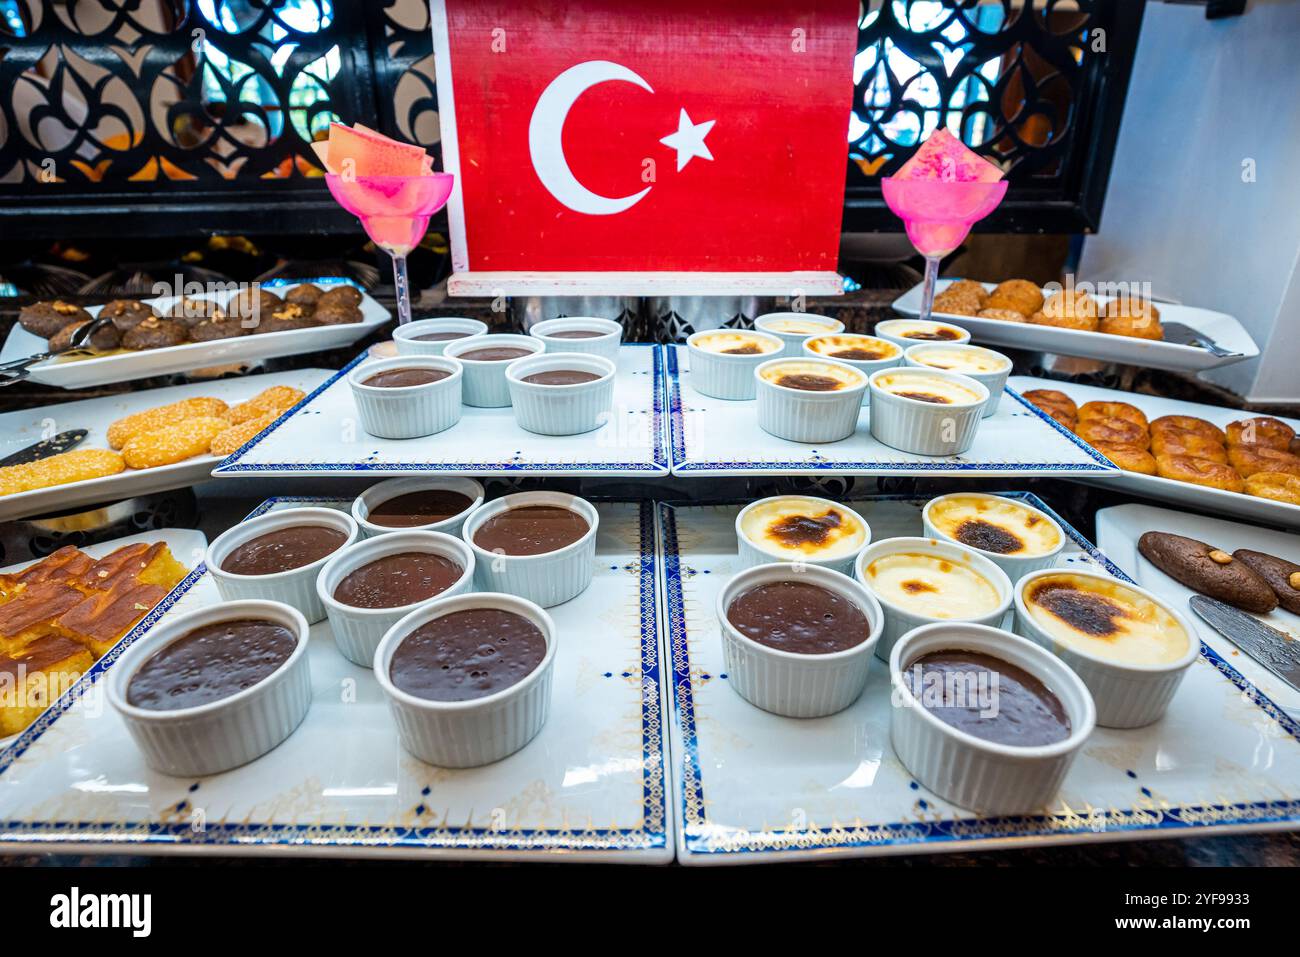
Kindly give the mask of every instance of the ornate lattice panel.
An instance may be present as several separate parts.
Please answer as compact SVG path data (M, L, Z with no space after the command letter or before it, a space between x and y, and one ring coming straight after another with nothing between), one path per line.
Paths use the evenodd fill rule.
M21 219L23 235L119 234L121 216L135 235L166 235L231 230L245 233L353 230L356 226L325 194L309 143L333 118L376 125L385 133L436 148L440 136L426 0L0 0L0 229ZM1096 228L1141 19L1143 0L863 0L850 118L845 225L851 229L897 229L880 197L878 177L894 171L933 128L944 125L1008 168L1012 185L1006 201L983 229L1069 231Z

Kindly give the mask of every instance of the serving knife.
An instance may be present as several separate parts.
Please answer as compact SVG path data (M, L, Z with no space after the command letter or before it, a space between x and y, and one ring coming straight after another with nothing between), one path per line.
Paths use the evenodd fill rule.
M0 460L0 467L24 464L32 462L68 451L81 443L87 436L88 432L84 429L64 431L48 439L37 442Z
M1163 321L1161 325L1164 341L1173 343L1200 347L1217 357L1233 357L1242 355L1242 353L1226 349L1204 334L1183 323L1174 321Z
M1221 634L1293 689L1300 692L1300 640L1266 624L1246 613L1216 600L1196 594L1189 600L1192 610Z

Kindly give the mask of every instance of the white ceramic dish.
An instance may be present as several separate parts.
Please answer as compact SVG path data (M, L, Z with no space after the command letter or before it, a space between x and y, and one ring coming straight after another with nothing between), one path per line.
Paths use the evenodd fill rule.
M521 428L538 434L566 436L586 433L600 428L612 415L617 363L601 355L553 352L548 352L511 363L505 372L515 418ZM525 381L528 376L553 371L576 371L598 376L594 381L564 385L546 385Z
M488 326L480 320L462 317L435 317L413 321L395 328L392 339L399 355L442 355L448 343L460 339L432 340L421 340L420 336L438 333L462 333L461 338L472 338L484 336L488 331Z
M361 427L371 436L396 440L421 438L445 431L460 421L464 373L461 363L448 356L418 355L371 360L353 368L348 377L348 384L359 414ZM395 387L369 385L366 380L380 373L398 369L424 369L447 374L444 378L423 384Z
M205 563L223 598L228 601L254 599L283 602L301 612L310 624L325 618L325 609L317 593L316 578L331 555L299 567L264 575L237 574L223 570L221 566L229 555L241 545L260 536L293 526L323 526L333 528L345 534L345 540L336 552L354 543L359 538L359 528L350 516L335 509L307 506L303 508L280 510L250 519L227 530L211 543L205 557Z
M937 342L950 345L964 344L970 341L971 335L964 325L941 319L932 320L926 323L918 319L891 319L878 322L873 332L874 335L899 346L905 350L917 344ZM952 338L939 340L915 338L901 334L918 327L925 332L945 332L953 333Z
M482 360L465 357L466 353L492 348L525 350L534 355L544 352L545 346L542 341L530 336L507 334L494 335L454 341L445 346L443 356L460 360L464 367L463 401L465 405L481 408L502 408L510 405L510 394L505 370L515 359Z
M1035 621L1027 611L1024 594L1039 578L1058 573L1053 569L1046 569L1023 576L1015 585L1015 629L1018 634L1036 642L1060 657L1087 685L1096 703L1097 723L1106 727L1125 729L1144 727L1159 720L1164 714L1191 666L1199 658L1200 648L1196 630L1184 614L1170 603L1145 590L1129 584L1124 586L1154 602L1168 612L1187 633L1188 647L1181 657L1168 663L1144 665L1118 662L1061 643ZM1071 573L1109 581L1111 577L1102 572L1095 573L1080 571Z
M1000 553L977 548L975 550L982 554L1004 571L1013 584L1022 576L1034 571L1055 566L1059 555L1065 547L1068 539L1060 525L1051 515L1022 501L1016 501L1016 505L1047 524L1055 530L1059 540L1056 547L1040 554L1022 555ZM959 492L932 498L926 505L922 513L924 535L957 545L966 545L939 529L932 520L932 513L938 505L954 499L973 498L1002 498L998 496L974 492Z
M889 661L893 707L889 739L898 758L923 786L957 806L986 814L1029 814L1053 802L1070 767L1096 727L1096 714L1092 698L1082 681L1063 662L1034 643L1003 630L982 625L938 623L911 630L895 645ZM1071 723L1067 738L1049 745L1013 746L983 739L948 725L922 705L902 673L923 655L946 650L967 650L981 653L1019 667L1040 680L1060 701Z
M760 428L777 439L804 444L827 444L843 441L854 433L867 386L867 376L836 360L810 359L800 356L794 360L783 358L761 364L754 371L756 390L756 420ZM856 382L833 391L814 391L788 387L765 379L765 372L778 370L784 364L794 364L795 368L809 367L834 373L835 369L846 370Z
M955 369L950 370L974 379L988 390L989 398L985 405L983 416L988 417L996 413L1013 366L1012 361L1000 353L967 343L955 345L947 345L939 343L926 343L908 348L904 355L904 366L929 369L942 368L928 363L927 356L946 350L982 358L1000 365L995 371L982 371Z
M1296 829L1300 817L1300 726L1235 669L1245 657L1202 656L1192 667L1163 720L1144 729L1121 731L1098 727L1071 767L1055 801L1026 815L982 816L943 800L918 782L903 766L890 744L891 694L886 668L872 668L863 696L843 712L810 723L776 716L752 707L729 687L715 613L717 593L739 566L734 525L737 506L660 506L667 658L673 662L672 742L679 817L678 858L686 864L728 864L973 851ZM869 520L877 539L920 534L922 500L883 497L845 502ZM1070 541L1057 563L1063 569L1104 568L1122 576L1091 544L1062 522ZM1012 493L1013 498L1044 509L1034 496Z
M721 634L723 659L731 686L744 700L767 712L793 718L816 718L834 714L850 706L862 693L882 630L881 606L867 590L847 575L811 564L795 572L789 564L779 563L750 567L732 576L718 593L715 612ZM750 588L794 578L825 588L858 606L871 628L860 644L828 654L800 654L773 648L751 639L732 626L726 615L731 603Z
M61 388L83 388L233 363L253 361L345 347L368 335L393 318L389 311L363 292L360 322L318 326L305 329L247 335L221 340L62 361L47 360L32 367L30 379L35 382ZM28 332L15 323L0 351L0 363L46 351L46 341ZM142 300L164 313L175 303L178 296ZM214 298L222 302L231 297L227 296L190 296L196 299ZM279 295L290 286L267 285ZM319 281L317 285L325 287L344 283ZM100 307L92 305L86 311L96 316Z
M350 513L359 526L362 537L368 538L400 531L437 531L458 537L465 520L472 511L481 505L484 499L484 487L475 479L434 476L387 480L371 486L361 493L353 502ZM395 526L377 524L368 520L371 510L383 503L402 495L429 490L446 490L464 495L472 502L466 509L456 515L423 525Z
M414 476L441 473L516 477L522 474L617 476L667 475L668 459L663 422L663 368L661 352L654 346L628 345L621 348L615 381L612 419L596 431L574 436L541 436L519 427L511 408L463 408L460 422L433 441L377 439L357 428L340 428L339 423L356 422L358 413L345 379L355 364L341 371L308 403L254 443L220 464L213 474L221 477L263 474L305 475Z
M1194 592L1159 569L1138 552L1137 542L1146 531L1170 532L1203 541L1230 553L1242 547L1300 563L1300 538L1293 534L1220 518L1211 518L1184 511L1133 503L1102 509L1096 515L1098 544L1138 585L1180 609L1186 609ZM1249 682L1291 714L1300 718L1300 694L1192 612L1185 616L1196 628L1208 656L1227 662L1242 673ZM1278 607L1266 615L1253 614L1254 618L1300 641L1300 616Z
M843 323L834 318L801 312L777 312L758 316L754 321L754 329L775 336L783 342L783 357L799 357L803 355L803 342L809 338L816 336L840 333L844 328ZM811 323L817 327L816 331L802 332L782 331L780 327L783 323Z
M1149 368L1190 371L1210 369L1257 356L1260 350L1237 320L1229 314L1171 303L1157 302L1162 321L1180 322L1209 337L1225 349L1239 354L1219 358L1201 347L1046 326L942 313L934 313L937 318L957 324L967 329L976 341L987 344L1122 363ZM919 316L922 287L918 284L893 302L893 309L906 315ZM935 288L941 292L954 279L940 279ZM1108 303L1114 296L1094 296L1099 303ZM996 284L984 283L986 289L992 290Z
M993 626L1000 625L1012 603L1014 587L1008 576L984 554L956 543L916 536L901 536L875 541L860 552L855 561L854 576L879 602L884 612L885 624L876 655L887 662L894 646L905 633L920 626L935 623L954 623L961 622ZM876 592L870 585L866 570L877 559L900 552L931 556L968 568L991 584L996 591L999 602L996 608L986 614L970 618L956 618L936 619L903 607Z
M567 602L584 591L591 583L594 572L594 559L599 521L599 512L586 500L566 493L538 491L511 494L488 502L469 516L463 526L462 536L474 552L476 560L475 582L479 590L512 594L547 608ZM587 521L589 529L579 540L559 549L534 555L503 555L486 550L475 543L474 537L485 522L511 509L525 506L549 506L571 509Z
M362 540L339 550L329 557L317 576L317 591L330 623L330 628L341 655L361 667L372 668L379 643L391 627L416 608L436 599L453 597L469 590L473 584L475 561L474 554L465 542L446 533L423 531L395 531L390 534ZM370 563L405 551L437 555L452 561L463 570L458 580L438 595L401 605L381 608L356 607L337 600L333 595L340 583L352 572Z
M804 566L819 566L848 575L852 574L856 555L871 542L871 530L869 524L858 514L846 506L828 499L799 495L782 495L757 500L742 508L736 518L735 526L738 550L743 567L782 562L795 562ZM748 515L770 503L777 502L785 499L791 499L828 510L833 509L845 515L850 521L858 523L862 532L862 543L850 553L837 554L838 549L831 549L832 557L789 557L751 538L744 529Z
M653 508L647 503L602 504L596 582L577 599L550 611L562 640L554 662L552 715L532 745L498 763L468 772L433 768L406 755L397 739L389 707L374 677L339 656L326 621L312 627L308 646L314 697L304 724L278 749L236 770L198 781L159 775L149 770L116 713L104 705L103 680L114 665L106 661L0 757L0 841L8 853L142 854L444 860L664 863L672 858L674 809L667 757L668 674L660 646ZM202 574L151 620L221 602L210 575ZM262 508L299 507L304 501L270 502Z
M1017 396L1009 393L996 414L981 421L973 445L962 455L935 457L902 452L884 445L869 434L869 408L862 408L854 434L839 443L812 446L776 438L758 427L753 404L712 399L699 393L693 386L692 359L683 346L669 346L667 350L670 441L673 474L685 476L780 474L915 475L919 473L951 473L969 477L1023 475L1063 476L1081 474L1104 476L1117 472L1112 463Z
M495 763L522 749L540 733L550 712L553 668L559 638L553 619L539 606L510 594L476 593L434 600L412 611L389 629L374 655L374 675L389 704L403 747L421 761L443 768L472 768ZM543 635L547 651L539 664L520 681L493 694L468 701L436 701L415 696L396 687L389 674L394 653L412 632L442 616L475 609L494 609L513 613L531 622Z
M564 317L535 323L529 330L529 334L543 342L548 353L573 353L594 354L613 361L617 361L623 330L622 324L611 320L592 317ZM579 338L557 337L555 333L575 331L598 332L597 336Z
M870 426L873 437L887 446L907 453L931 456L960 454L970 450L991 397L986 386L967 376L931 369L909 369L886 369L873 373L869 383ZM976 400L964 403L937 404L894 393L882 386L883 380L910 379L914 377L920 383L926 378L934 378L962 386L963 399L967 391L976 393Z
M312 682L307 654L308 624L299 611L276 601L246 600L218 604L168 618L139 639L124 653L109 677L106 694L150 767L164 774L187 779L218 774L243 765L275 749L289 737L305 718L312 702ZM281 665L262 680L227 697L196 706L174 710L149 710L128 703L128 685L139 669L161 651L197 628L240 619L267 620L286 627L294 636L295 648Z
M1217 515L1230 515L1256 522L1300 530L1300 506L1239 493L1132 472L1120 471L1106 476L1104 486L1145 498L1170 502ZM1013 376L1009 381L1009 387L1020 392L1042 389L1053 389L1063 392L1080 405L1088 401L1124 401L1140 408L1150 419L1173 414L1200 417L1221 427L1251 415L1242 411L1171 399L1029 377ZM1300 419L1282 419L1288 424L1300 432ZM1093 484L1087 476L1069 476Z
M245 401L268 387L285 384L310 394L334 374L323 369L306 369L132 392L5 413L0 413L0 457L6 456L67 429L84 428L89 434L77 448L108 448L107 429L116 420L125 416L190 397L209 396L220 398L232 405ZM192 485L207 480L222 457L203 455L170 465L147 469L128 469L110 476L0 496L0 521L67 510Z
M716 352L701 348L698 343L702 338L718 335L723 330L704 330L689 336L685 347L691 355L691 367L696 373L692 380L695 391L704 396L731 401L753 400L756 394L755 370L761 363L783 356L785 345L779 337L756 331L747 331L743 334L774 345L773 351L751 354L732 354Z

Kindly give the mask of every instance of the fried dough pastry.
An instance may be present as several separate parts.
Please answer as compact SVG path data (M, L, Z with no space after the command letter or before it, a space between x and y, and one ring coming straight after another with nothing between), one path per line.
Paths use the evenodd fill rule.
M1187 456L1166 455L1156 457L1157 475L1166 478L1240 493L1245 486L1239 474L1230 466L1208 460Z

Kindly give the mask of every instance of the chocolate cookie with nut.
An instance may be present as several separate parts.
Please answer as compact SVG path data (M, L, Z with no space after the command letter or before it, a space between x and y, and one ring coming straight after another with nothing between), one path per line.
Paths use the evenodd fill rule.
M1163 572L1188 587L1202 594L1250 612L1266 613L1278 606L1278 598L1266 580L1246 563L1225 552L1199 540L1164 532L1148 531L1141 536L1138 543L1139 552Z
M74 322L80 324L91 319L90 314L80 306L60 300L36 302L20 309L18 320L23 329L43 339L49 339L67 325Z

